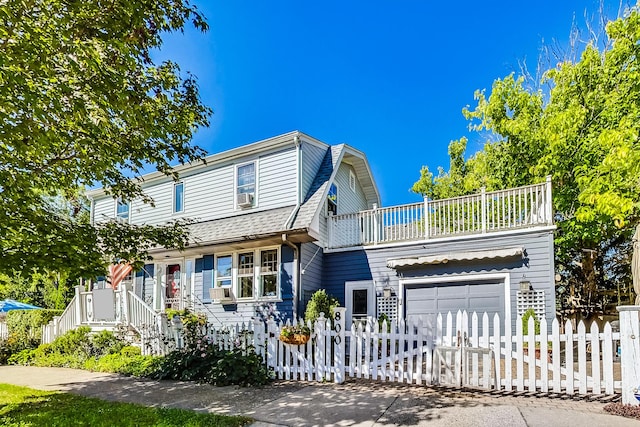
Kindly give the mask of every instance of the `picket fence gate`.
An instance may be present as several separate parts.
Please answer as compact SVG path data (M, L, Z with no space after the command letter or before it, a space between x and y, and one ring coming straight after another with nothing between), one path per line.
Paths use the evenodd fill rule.
M348 377L400 383L480 388L492 390L574 394L615 394L621 392L620 363L615 359L619 336L607 322L602 329L595 322L588 327L581 321L575 330L571 322L567 322L561 334L559 321L554 320L549 330L545 318L540 321L540 333L524 335L521 317L517 318L515 335L510 320L502 321L496 313L491 319L487 313L470 315L465 311L416 318L409 322L355 322L349 329L345 328L345 308L336 309L336 318L334 322L321 316L311 329L311 339L304 345L290 345L279 341L280 329L286 325L272 320L254 322L221 329L209 328L203 331L208 343L226 349L253 345L277 378L287 380L344 382ZM534 318L529 318L528 331L534 331Z

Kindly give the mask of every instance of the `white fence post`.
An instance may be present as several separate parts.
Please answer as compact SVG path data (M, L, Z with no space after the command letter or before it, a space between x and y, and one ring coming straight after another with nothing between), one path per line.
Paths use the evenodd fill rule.
M334 343L334 364L335 368L334 377L334 382L342 384L345 380L345 358L346 340L345 327L346 307L334 308L334 328L335 332Z
M622 392L622 403L637 406L640 404L635 395L640 393L640 306L620 306L616 308L620 314L620 337Z
M84 317L82 307L83 303L81 293L84 288L80 285L75 286L75 297L76 295L75 301L76 321L76 325L74 326L80 326Z

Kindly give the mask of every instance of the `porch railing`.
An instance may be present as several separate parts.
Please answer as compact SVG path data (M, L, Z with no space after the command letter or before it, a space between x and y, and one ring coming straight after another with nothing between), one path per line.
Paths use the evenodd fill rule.
M517 188L490 192L483 191L478 194L440 200L432 200L426 199L422 202L385 208L376 208L356 213L332 216L328 218L328 248L337 248L407 241L416 241L460 235L478 234L553 224L551 182L548 176L546 182Z

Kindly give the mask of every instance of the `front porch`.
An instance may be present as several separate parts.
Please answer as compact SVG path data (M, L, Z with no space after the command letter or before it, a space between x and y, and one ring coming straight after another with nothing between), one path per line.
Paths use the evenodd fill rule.
M376 208L355 213L330 216L328 220L328 239L327 250L406 242L415 242L460 236L479 235L528 228L553 225L551 176L543 183L509 189L439 200L430 200L426 198L423 202L383 208Z

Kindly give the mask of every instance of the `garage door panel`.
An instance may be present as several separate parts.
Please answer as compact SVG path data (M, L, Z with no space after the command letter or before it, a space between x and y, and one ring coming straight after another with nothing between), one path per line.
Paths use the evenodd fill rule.
M466 310L470 313L475 311L481 314L486 311L490 316L498 312L502 318L504 314L504 283L486 282L460 282L430 283L422 285L412 285L405 288L406 303L405 308L407 316L414 316L424 314L442 313L444 315L449 311L455 314L459 310Z

